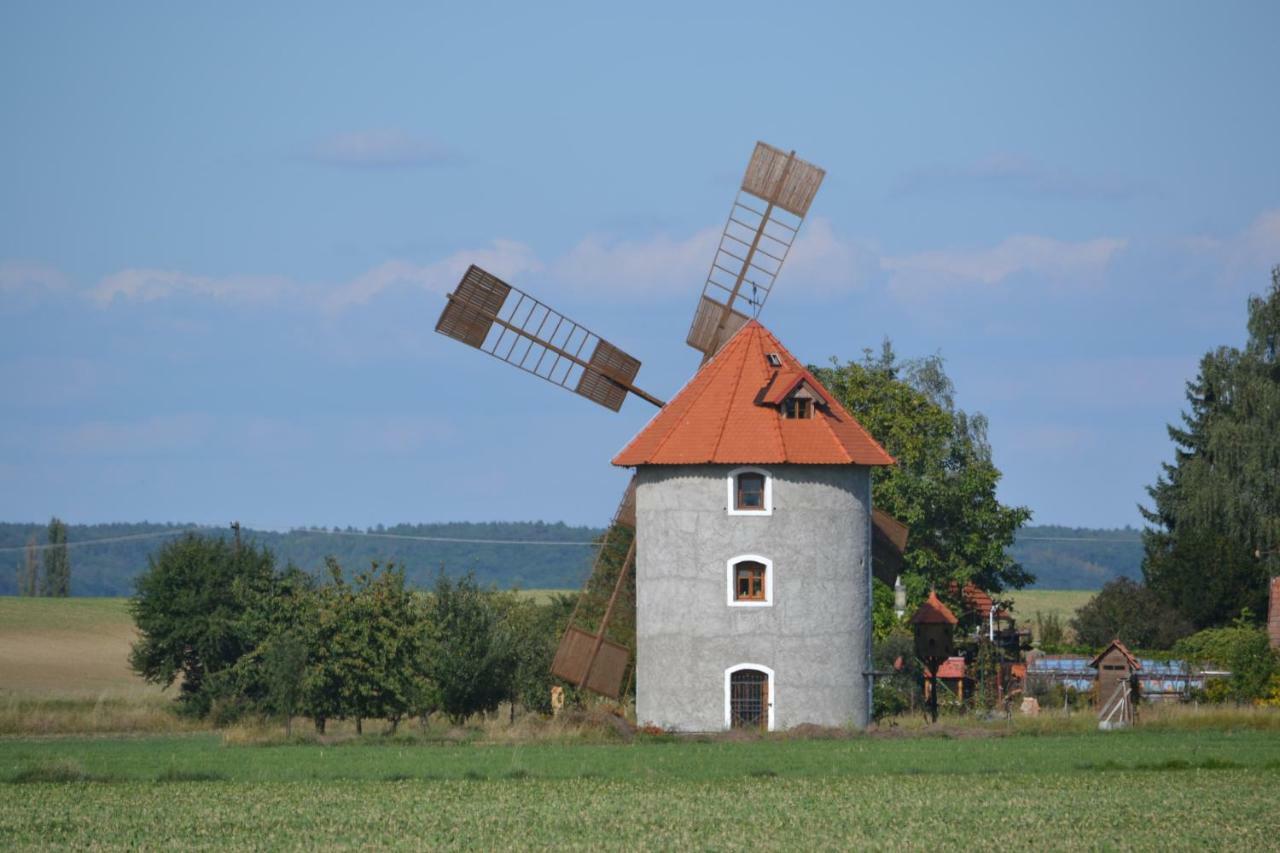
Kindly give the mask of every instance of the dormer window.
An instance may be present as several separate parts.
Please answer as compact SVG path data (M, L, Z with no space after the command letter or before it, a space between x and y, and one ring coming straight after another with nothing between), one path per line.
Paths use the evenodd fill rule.
M809 398L794 396L784 401L782 409L784 418L789 419L811 419L813 415L813 400Z
M727 510L730 515L770 515L772 511L772 481L767 471L755 468L740 468L730 472L728 476L728 495Z
M775 352L766 353L766 359L769 366L776 368L781 367L781 360L779 355Z

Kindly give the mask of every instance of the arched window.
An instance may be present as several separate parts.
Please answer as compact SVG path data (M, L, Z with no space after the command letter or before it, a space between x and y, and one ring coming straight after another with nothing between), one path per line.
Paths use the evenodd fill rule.
M772 511L772 479L767 471L757 468L738 468L728 474L728 488L727 507L729 515L770 515Z
M755 606L770 606L772 602L773 580L773 568L772 561L758 555L748 554L735 557L727 561L728 602L730 606L748 607Z
M770 731L774 729L774 710L775 698L773 670L763 665L746 663L729 667L725 672L725 728L754 728Z

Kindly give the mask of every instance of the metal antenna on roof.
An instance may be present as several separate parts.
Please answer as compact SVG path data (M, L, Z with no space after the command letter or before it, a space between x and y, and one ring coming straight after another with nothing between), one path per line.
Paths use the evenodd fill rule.
M449 298L435 327L436 331L617 412L630 393L660 408L666 403L634 385L640 361L537 299L473 264ZM825 174L825 170L765 143L757 142L736 196L708 274L687 340L708 361L749 319L737 304L743 302L752 316L759 315ZM580 687L620 699L634 655L635 482L633 477L610 524L556 654L552 673ZM742 288L750 284L749 298Z

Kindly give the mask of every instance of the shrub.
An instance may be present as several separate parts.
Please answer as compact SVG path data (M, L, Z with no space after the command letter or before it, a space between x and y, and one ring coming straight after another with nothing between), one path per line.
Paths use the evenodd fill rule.
M1230 678L1216 683L1211 681L1205 688L1206 700L1212 701L1211 696L1238 701L1266 700L1272 695L1273 680L1280 672L1280 663L1275 652L1271 649L1266 631L1250 624L1246 613L1230 627L1205 629L1180 641L1175 648L1175 652L1194 662L1219 666L1232 672Z

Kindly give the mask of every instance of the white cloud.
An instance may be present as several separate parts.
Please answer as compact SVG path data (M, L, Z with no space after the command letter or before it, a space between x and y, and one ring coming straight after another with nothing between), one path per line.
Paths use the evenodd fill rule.
M1187 239L1183 244L1194 253L1211 256L1221 264L1223 277L1232 280L1246 280L1250 287L1259 288L1257 278L1272 266L1280 263L1280 209L1271 209L1262 212L1240 233L1224 238L1202 235Z
M1078 242L1065 242L1042 236L1019 235L1010 237L990 248L929 251L881 259L881 267L891 275L891 288L902 294L921 291L931 292L955 283L977 283L990 286L998 285L1015 276L1026 274L1075 283L1096 281L1110 264L1115 255L1128 245L1127 239L1103 238Z
M643 298L697 295L706 279L721 235L721 227L707 227L681 239L663 233L645 240L609 240L595 236L584 239L550 267L551 275L574 289L589 290L600 299L626 301ZM859 287L876 262L872 250L837 235L829 220L817 216L803 227L778 278L786 287L819 292L831 292Z
M720 228L705 228L683 239L661 234L643 241L611 240L593 236L585 238L551 266L551 276L575 289L589 290L603 301L636 297L668 296L673 294L696 293L705 279L719 238Z
M511 279L542 268L531 247L514 241L494 240L487 248L459 251L439 261L424 265L398 260L385 262L350 280L328 290L321 302L326 310L337 311L367 303L380 294L394 288L407 287L442 294L452 290L470 264L477 264L500 278Z
M149 302L183 294L187 294L240 303L250 303L268 301L297 290L297 284L284 276L238 276L216 277L198 275L172 270L129 268L106 277L90 290L89 297L104 307L117 300Z
M0 294L10 296L25 292L56 291L66 290L68 283L64 274L54 268L41 265L12 262L0 263Z
M413 135L398 129L372 129L335 135L318 143L310 153L310 159L323 164L342 167L382 169L408 168L435 165L455 160L458 156L451 149L430 138Z

